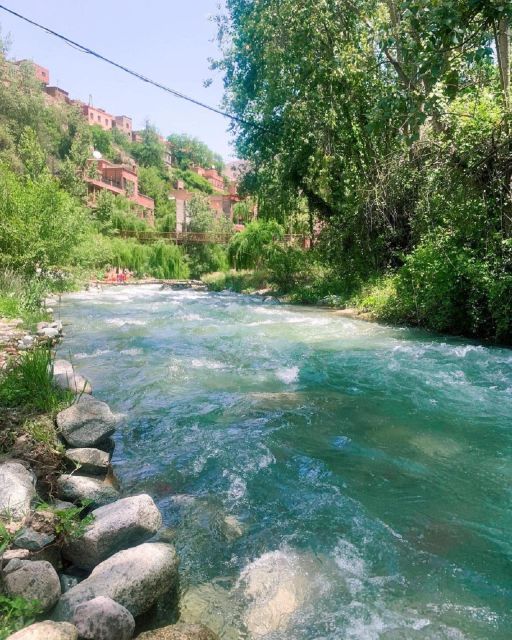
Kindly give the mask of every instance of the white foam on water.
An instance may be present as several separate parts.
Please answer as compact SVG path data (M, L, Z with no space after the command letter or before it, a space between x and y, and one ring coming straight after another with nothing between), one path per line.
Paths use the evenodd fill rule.
M143 326L147 325L147 321L126 319L126 320L119 318L110 318L105 321L107 324L119 327L128 326Z
M78 353L73 356L75 360L88 359L98 357L110 353L111 351L107 349L103 350L102 349L98 349L92 353L86 353L84 352Z
M187 362L187 366L194 367L192 368L209 369L220 370L229 368L228 365L218 361L200 358L194 358Z
M298 379L300 370L298 366L292 366L294 367L280 369L276 371L276 377L280 380L286 384L290 384L294 382Z
M135 356L140 355L143 353L143 349L139 348L132 348L128 349L124 349L119 352L124 355Z

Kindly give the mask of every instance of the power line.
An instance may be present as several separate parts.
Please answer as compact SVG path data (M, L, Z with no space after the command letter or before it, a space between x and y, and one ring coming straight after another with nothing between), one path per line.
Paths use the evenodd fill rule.
M198 100L164 85L104 56L101 54L85 46L80 44L61 34L39 23L0 4L0 9L44 31L49 34L58 38L70 46L79 50L119 69L126 73L135 77L144 82L152 85L176 97L187 101L231 120L247 126L253 127L264 130L264 127L258 124L228 113Z

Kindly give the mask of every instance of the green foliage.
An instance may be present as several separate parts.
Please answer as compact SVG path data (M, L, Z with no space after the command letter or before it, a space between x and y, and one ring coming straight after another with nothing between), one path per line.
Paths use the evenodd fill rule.
M249 293L269 287L268 271L236 270L231 270L226 272L214 272L203 275L201 279L208 287L211 291L219 291L230 290L239 293L245 292Z
M155 218L161 218L176 214L176 202L170 199L171 181L168 175L155 167L141 167L139 170L139 191L154 199L155 203Z
M133 144L131 149L133 156L139 164L145 167L154 167L162 171L164 170L164 164L163 159L165 148L164 144L160 141L159 136L155 128L150 123L146 123L145 129L141 132L142 142Z
M94 515L90 513L86 515L83 514L93 505L93 500L81 500L79 506L70 507L66 509L55 509L50 505L44 502L39 504L37 509L44 511L52 511L55 516L54 526L57 536L62 536L65 540L69 540L79 538L83 535L86 529L94 520Z
M98 125L94 125L90 127L92 142L94 149L98 151L106 157L111 158L113 155L112 137L110 132L104 130Z
M23 598L17 596L13 597L0 595L0 640L4 640L13 633L33 623L42 611L42 607L38 601L28 601Z
M11 365L8 369L0 374L0 407L6 407L10 408L22 406L52 413L66 405L71 403L73 397L71 393L61 390L53 385L53 359L50 350L45 348L40 348L23 353L16 362Z
M131 240L112 239L110 244L111 248L111 264L124 268L128 268L140 277L146 275L166 279L183 279L189 277L189 270L185 256L181 248L163 241L149 244L141 244Z
M171 146L173 158L181 169L185 170L192 166L197 165L206 168L216 167L217 171L222 172L224 165L222 156L214 152L205 144L198 139L184 134L171 134L167 139Z
M232 264L235 268L246 269L260 269L267 264L272 255L276 249L276 243L281 240L284 234L284 230L279 224L274 221L256 221L251 223L241 232L234 235L231 240L228 249L230 260Z
M61 189L57 180L45 173L34 179L21 180L5 166L0 166L0 268L13 268L28 272L33 271L37 262L43 268L54 265L66 264L69 253L73 247L79 243L87 221L85 210L67 193Z
M184 182L186 189L192 191L196 191L208 194L214 194L214 187L202 176L199 175L190 170L174 169L172 172L172 177L174 181L181 180Z

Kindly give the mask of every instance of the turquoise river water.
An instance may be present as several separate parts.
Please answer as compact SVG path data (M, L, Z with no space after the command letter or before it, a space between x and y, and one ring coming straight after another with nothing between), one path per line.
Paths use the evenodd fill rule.
M156 500L181 558L182 619L207 622L224 639L321 640L512 639L512 351L344 318L328 311L281 305L228 293L160 290L158 286L127 286L65 296L60 309L67 336L60 351L92 382L96 395L125 417L116 436L115 469L125 494L147 492Z

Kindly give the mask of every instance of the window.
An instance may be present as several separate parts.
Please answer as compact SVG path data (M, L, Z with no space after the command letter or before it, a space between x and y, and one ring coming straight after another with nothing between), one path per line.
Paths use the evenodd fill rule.
M90 113L89 115L92 120L94 117L93 113Z
M99 114L97 117L97 121L100 122L101 122L101 118Z

